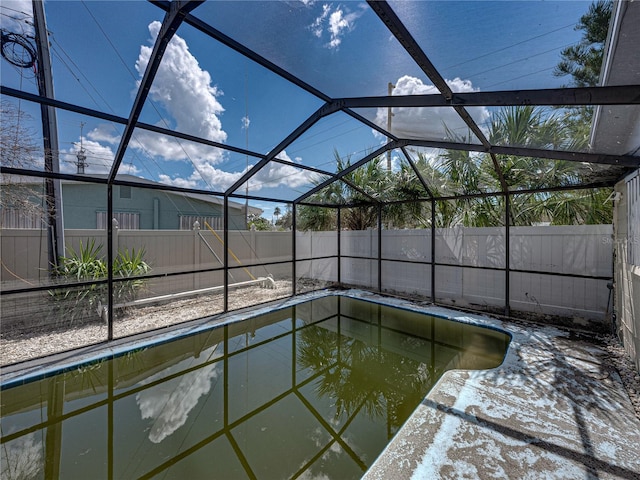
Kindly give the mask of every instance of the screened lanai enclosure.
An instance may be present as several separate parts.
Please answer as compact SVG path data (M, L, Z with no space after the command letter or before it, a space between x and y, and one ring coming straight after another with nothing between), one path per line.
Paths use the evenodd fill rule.
M116 12L109 2L8 2L2 9L2 269L3 336L25 335L35 329L76 327L102 321L107 327L89 342L104 341L156 327L153 319L119 329L119 319L174 302L198 307L171 317L176 323L329 286L351 286L489 312L538 318L608 330L630 308L628 278L613 283L613 251L629 238L615 258L623 264L637 266L637 222L638 116L640 60L635 49L638 8L631 2L521 2L382 2L331 4L301 2L118 2ZM630 232L614 239L612 211L620 198L629 208L621 222ZM628 195L613 192L615 183L630 184Z
M109 347L146 333L147 337L202 320L221 322L234 312L251 315L251 308L272 309L303 296L347 292L527 322L531 331L553 327L614 335L638 367L640 347L640 33L640 3L624 1L346 1L15 1L1 3L2 81L0 226L1 230L1 365L19 370L65 353L70 359L79 348Z

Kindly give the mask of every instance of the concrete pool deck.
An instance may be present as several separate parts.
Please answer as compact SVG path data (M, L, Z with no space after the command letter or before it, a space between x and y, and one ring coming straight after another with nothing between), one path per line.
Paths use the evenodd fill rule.
M236 312L138 337L57 355L39 362L31 362L2 369L2 382L13 383L70 365L103 357L210 328L212 324L228 323L330 294L353 297L503 330L511 334L512 340L502 365L494 369L479 371L448 371L437 383L363 477L368 480L389 479L529 478L534 479L602 479L611 478L640 479L640 423L618 374L607 358L605 350L588 339L561 329L528 323L502 321L494 318L379 295L359 290L313 292L244 311Z
M441 378L365 475L364 479L458 479L462 478L599 479L611 478L640 479L640 424L617 371L607 362L604 350L563 330L531 324L517 324L429 305L424 310L461 321L498 328L512 333L512 340L503 364L496 369L480 371L449 371ZM395 300L387 303L413 310L423 310L410 302Z

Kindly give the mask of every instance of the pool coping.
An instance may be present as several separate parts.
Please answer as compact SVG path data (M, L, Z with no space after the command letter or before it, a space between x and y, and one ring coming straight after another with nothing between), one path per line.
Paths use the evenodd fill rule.
M443 375L364 475L365 479L431 478L640 478L640 424L617 372L606 364L604 350L559 328L506 321L484 315L465 313L449 308L352 289L348 290L321 290L286 298L253 308L216 316L153 332L146 333L3 368L0 378L2 389L46 377L58 372L155 344L190 335L318 298L334 295L350 297L499 330L512 336L503 364L493 369L476 371L450 370Z

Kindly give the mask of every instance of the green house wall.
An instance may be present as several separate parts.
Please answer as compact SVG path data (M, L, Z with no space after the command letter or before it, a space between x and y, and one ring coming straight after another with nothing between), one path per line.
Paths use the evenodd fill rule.
M130 198L126 198L126 189L119 185L113 187L113 196L114 212L124 212L139 213L140 229L180 229L180 215L212 216L223 217L222 205L206 202L170 192L134 187L130 187ZM68 229L97 229L97 212L107 212L107 189L105 185L77 184L64 183L62 187L64 227ZM246 229L244 213L241 208L230 208L229 228L233 230Z

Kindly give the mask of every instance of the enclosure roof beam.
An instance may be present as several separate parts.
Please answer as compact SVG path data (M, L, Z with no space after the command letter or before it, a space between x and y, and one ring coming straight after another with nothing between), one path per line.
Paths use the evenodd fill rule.
M44 105L52 106L60 109L109 121L121 124L126 124L128 120L126 118L76 105L55 99L46 97L28 92L1 85L0 86L0 94Z
M341 107L341 111L342 110L353 118L375 130L386 137L392 140L399 140L399 138L375 123L367 119L358 113L352 110L347 108ZM332 103L336 105L341 105L340 101L333 100Z
M577 162L615 165L636 168L640 167L640 156L618 155L558 150L549 150L524 147L506 146L498 146L494 145L487 149L483 146L478 144L470 144L455 142L451 142L420 140L412 140L405 140L410 145L429 148L460 150L490 153L498 155L508 155L550 159L553 160L563 160Z
M268 154L258 162L255 166L245 173L231 186L226 190L225 195L229 195L234 192L255 175L268 163L275 158L279 154L289 145L302 135L318 121L323 117L340 109L336 104L330 102L325 104L318 109L283 140Z
M377 14L380 19L423 71L431 80L447 101L451 99L453 94L450 88L435 67L404 25L386 1L376 0L366 0L369 7Z
M289 204L293 201L280 198L270 197L266 197L249 194L238 193L236 194L229 194L227 198L245 199L263 202L280 203L286 203Z
M289 161L284 160L276 157L271 160L272 162L297 168L316 173L321 175L330 177L334 175L334 174L325 170L320 169L302 164L296 163Z
M351 181L344 177L340 179L340 180L353 189L373 202L374 203L379 205L380 201L368 193Z
M260 65L292 83L327 103L331 103L332 99L327 95L284 69L276 65L270 61L198 18L192 15L187 15L184 22L190 25ZM348 108L343 105L341 109L350 116L386 136L395 140L396 138L381 127ZM168 8L168 2L150 0L151 3L165 10Z
M406 147L402 147L401 150L405 156L409 164L413 170L420 182L423 187L429 196L430 197L434 197L426 181L417 167L411 156L407 150Z
M216 40L274 73L292 83L325 102L330 102L331 98L322 92L280 67L208 24L200 19L192 15L185 16L185 23L195 28L210 37ZM149 2L166 11L168 7L167 2L153 1Z
M0 93L4 95L58 108L64 110L124 125L127 125L128 119L108 113L72 104L4 86L0 86ZM204 144L210 146L258 158L263 158L267 156L260 153L229 145L162 127L155 125L142 122L136 122L135 127L140 129L178 138L196 143Z
M372 9L410 55L437 88L447 101L451 101L453 97L453 92L442 76L431 62L418 43L413 37L409 31L386 1L375 0L368 0L367 2ZM468 127L488 150L491 145L486 137L475 121L464 107L456 104L452 106ZM508 188L502 170L499 165L495 156L491 154L492 163L497 174L502 188L506 192Z
M578 152L571 151L551 150L506 146L494 146L490 148L490 153L498 155L509 155L550 159L587 163L615 165L637 168L640 167L640 156L620 155Z
M313 195L334 182L341 179L356 169L389 150L396 148L400 148L407 145L408 141L404 140L394 140L390 142L374 151L355 163L333 175L333 177L321 183L309 191L294 200L294 203L298 203Z
M12 175L28 177L43 178L51 178L63 180L78 181L87 183L104 184L108 183L106 178L91 177L75 174L68 174L57 172L48 172L44 170L33 170L21 168L7 167L0 165L0 174Z
M625 85L621 86L588 87L502 91L452 93L451 99L446 99L442 94L391 96L347 98L334 99L346 108L393 108L448 107L459 106L472 107L507 106L522 106L526 105L543 106L576 106L599 105L631 105L640 104L640 85Z
M112 183L123 159L137 122L141 113L168 44L187 14L205 0L174 0L164 18L150 57L134 101L129 118L118 147L108 178L108 183Z
M384 203L389 204L402 204L416 202L447 201L467 199L477 198L498 197L508 195L512 196L517 195L522 195L538 193L545 193L580 190L607 188L613 187L616 181L608 182L596 182L578 185L569 185L553 187L546 187L518 190L514 190L507 192L500 191L490 192L483 192L463 194L443 196L428 198L408 199L392 200ZM302 203L306 205L317 205L319 204ZM330 205L321 205L325 207Z

